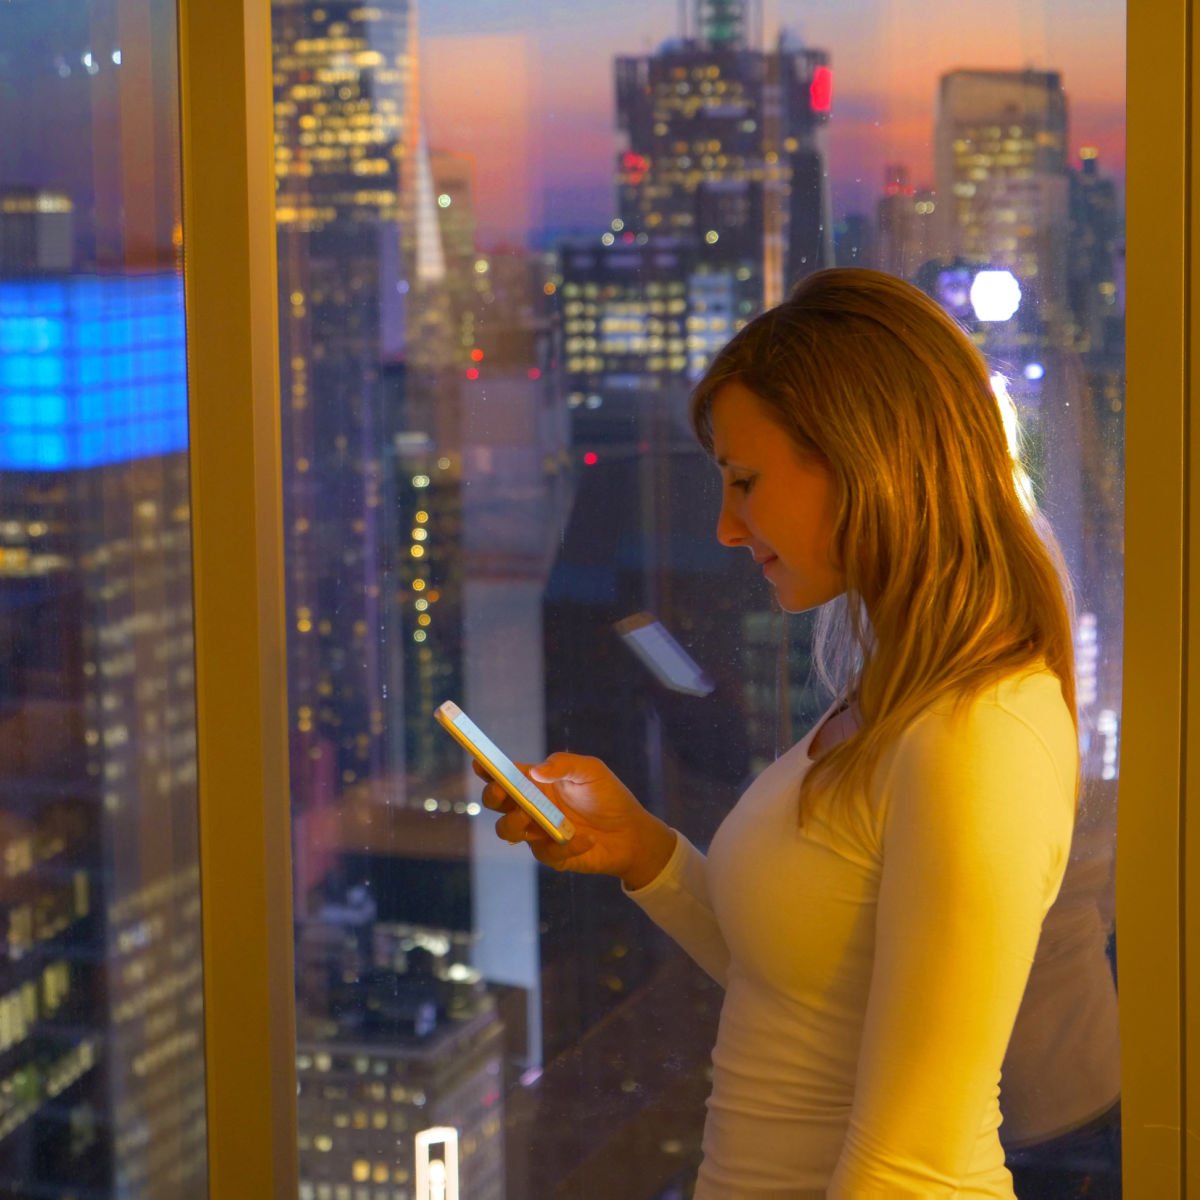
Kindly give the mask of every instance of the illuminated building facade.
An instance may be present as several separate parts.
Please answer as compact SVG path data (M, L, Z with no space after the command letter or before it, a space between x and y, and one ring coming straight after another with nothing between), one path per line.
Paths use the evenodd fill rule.
M195 734L183 281L173 273L127 277L68 277L0 281L0 788L6 796L0 885L0 1192L7 1196L56 1197L168 1194L198 1199L206 1194L199 887L197 873Z
M632 449L644 438L644 428L662 406L681 406L688 386L688 373L698 356L689 356L689 319L692 309L689 282L696 244L692 238L645 238L639 243L630 231L606 246L599 238L568 242L559 246L561 279L557 292L561 317L561 352L574 447L584 454L605 443ZM728 274L702 276L705 301L711 300L726 341L733 329Z
M393 661L396 673L389 686L389 737L393 744L391 760L402 768L389 777L403 782L403 795L394 791L391 803L421 802L432 782L461 768L462 753L430 717L442 700L462 696L462 489L455 456L439 453L431 436L421 431L398 433L384 456L385 490L395 500L384 515L381 531L386 576L396 618L392 626L404 649ZM402 376L392 381L402 387Z
M382 450L392 435L380 388L380 365L404 353L405 305L415 235L405 209L412 195L418 137L415 104L415 6L407 0L382 0L374 5L277 0L272 5L284 463L285 553L289 615L288 672L293 753L292 792L301 828L307 811L324 803L329 785L335 793L386 770L385 685L392 668L387 632L391 619L381 560Z
M616 59L617 125L622 138L617 164L617 231L694 238L699 268L731 274L738 285L738 318L742 321L761 308L779 302L790 285L809 272L833 263L832 225L822 132L831 110L832 77L826 52L795 46L784 36L770 52L753 47L745 3L735 0L719 4L697 0L694 34L665 44L653 55Z
M940 258L1010 269L1031 298L1035 298L1044 323L1065 321L1068 214L1067 150L1067 102L1059 73L1051 71L1000 71L958 70L941 76L935 120L935 165Z
M459 1135L461 1194L486 1200L505 1200L502 1056L504 1028L492 997L465 959L465 945L444 930L378 921L375 903L358 887L302 925L298 941L297 970L302 985L298 1043L300 1200L339 1200L358 1197L406 1200L414 1195L414 1135L431 1126L455 1126Z

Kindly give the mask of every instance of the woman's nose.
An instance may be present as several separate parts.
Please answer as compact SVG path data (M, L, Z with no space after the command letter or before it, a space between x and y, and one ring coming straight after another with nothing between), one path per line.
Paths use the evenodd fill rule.
M732 547L742 545L746 539L745 527L727 493L722 499L722 503L717 523L716 534L718 541L723 545Z

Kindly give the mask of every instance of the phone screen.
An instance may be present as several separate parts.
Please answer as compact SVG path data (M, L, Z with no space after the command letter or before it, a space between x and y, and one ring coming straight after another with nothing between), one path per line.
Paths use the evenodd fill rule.
M674 691L697 696L711 695L715 685L702 669L659 620L649 613L640 613L616 623L615 627L626 644L664 685Z
M453 702L447 701L437 711L438 720L452 733L458 731L460 743L470 752L475 754L506 785L517 792L552 828L549 832L565 835L564 841L570 838L570 826L564 813L549 801L518 769L509 757Z

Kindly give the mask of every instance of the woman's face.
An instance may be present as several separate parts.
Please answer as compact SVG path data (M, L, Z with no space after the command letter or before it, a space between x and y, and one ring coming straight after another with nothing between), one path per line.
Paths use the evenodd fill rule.
M717 539L724 545L746 547L774 587L782 609L799 613L823 604L845 591L845 580L832 549L837 505L834 475L823 458L801 451L771 415L761 400L741 382L731 381L718 388L711 409L714 455L722 475L722 505L717 527Z

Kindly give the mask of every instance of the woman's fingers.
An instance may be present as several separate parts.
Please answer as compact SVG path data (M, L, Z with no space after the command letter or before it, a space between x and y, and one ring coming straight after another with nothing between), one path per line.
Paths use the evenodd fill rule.
M490 783L482 790L481 799L485 807L498 812L509 812L516 809L515 803L499 785L494 783Z
M516 807L513 801L483 765L478 760L472 759L472 767L476 775L486 783L480 798L484 806L495 811L504 812L511 811Z
M472 767L476 775L487 783L481 795L483 806L498 812L512 812L518 807L501 785L497 783L486 767L477 760L472 759ZM529 768L527 764L516 763L517 768L528 776Z
M503 840L515 844L523 841L548 840L547 836L523 811L514 807L498 819L495 826L497 835Z
M540 841L530 841L530 850L538 861L556 870L564 870L572 860L584 854L594 846L594 839L588 834L578 834L566 845L557 844L546 836Z

